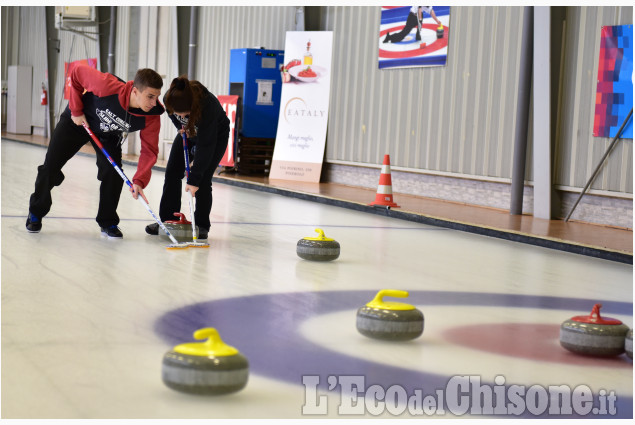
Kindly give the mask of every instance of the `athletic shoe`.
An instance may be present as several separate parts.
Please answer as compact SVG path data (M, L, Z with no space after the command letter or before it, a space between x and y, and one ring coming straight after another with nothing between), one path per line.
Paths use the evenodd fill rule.
M105 227L101 227L101 231L102 235L106 236L109 238L123 238L123 235L119 228L115 225L111 225L113 226Z
M208 237L208 229L205 229L199 228L198 235L197 239L207 239Z
M386 43L391 42L390 34L389 31L386 35L385 40L384 38L383 43Z
M154 223L147 225L145 228L146 233L152 235L158 235L159 230L159 226L158 223Z
M31 233L37 233L41 231L42 225L41 220L36 216L31 213L29 213L29 214L26 221L26 229Z

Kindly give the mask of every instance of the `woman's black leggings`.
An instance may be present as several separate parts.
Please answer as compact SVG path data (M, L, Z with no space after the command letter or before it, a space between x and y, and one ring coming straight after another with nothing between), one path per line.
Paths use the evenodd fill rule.
M165 178L159 212L161 221L172 220L176 220L174 213L181 212L182 182L185 175L185 164L182 136L178 133L173 142L166 167ZM196 224L199 228L209 230L210 226L210 215L213 201L212 194L212 180L213 174L220 162L226 150L226 144L220 142L213 154L209 166L203 174L197 191L195 195L196 205L194 216Z

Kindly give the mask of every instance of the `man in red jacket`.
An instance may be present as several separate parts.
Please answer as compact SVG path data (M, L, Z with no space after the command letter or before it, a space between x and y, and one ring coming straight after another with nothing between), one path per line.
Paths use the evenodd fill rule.
M103 235L112 238L123 238L118 226L119 218L116 211L123 186L123 180L92 140L81 124L86 123L100 140L117 165L121 167L122 151L121 147L129 132L140 131L141 149L137 170L132 180L133 186L130 190L136 200L140 195L146 200L143 190L150 181L152 167L157 161L160 118L165 109L158 99L163 83L161 76L152 69L141 69L137 71L134 81L125 82L111 74L100 72L88 66L78 66L70 74L70 100L53 132L43 164L38 167L34 193L30 197L29 213L26 223L27 230L32 233L40 232L42 225L42 219L50 210L52 203L51 190L62 183L64 176L61 170L65 163L75 155L86 142L91 142L97 154L98 178L101 182L99 207L96 219Z

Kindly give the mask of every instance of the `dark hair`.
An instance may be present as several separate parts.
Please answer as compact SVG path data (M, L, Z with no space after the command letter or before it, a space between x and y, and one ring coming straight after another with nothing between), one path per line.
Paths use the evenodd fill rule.
M135 76L133 84L139 91L142 91L149 87L156 89L161 89L163 85L163 80L161 76L155 71L148 68L138 70Z
M163 100L168 114L172 114L176 112L190 112L188 123L186 127L188 133L192 136L196 135L195 126L199 120L201 115L200 103L203 96L203 87L198 81L194 80L190 81L185 74L181 76L173 79L170 86L165 95Z

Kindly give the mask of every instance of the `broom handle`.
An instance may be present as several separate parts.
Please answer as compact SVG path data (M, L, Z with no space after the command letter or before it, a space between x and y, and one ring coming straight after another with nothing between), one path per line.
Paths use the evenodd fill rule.
M187 140L185 128L183 125L183 130L182 137L183 143L185 164L186 174L186 181L189 177L190 170L189 165L189 158ZM188 190L189 198L189 205L190 209L191 219L193 238L193 242L196 243L197 241L195 220L194 213L193 202L193 198L192 194Z
M581 199L584 195L589 187L596 177L601 168L604 161L610 153L617 142L620 138L623 129L628 121L631 117L633 113L633 108L631 108L630 112L623 122L621 126L612 141L609 147L606 151L596 167L591 177L587 182L570 211L566 217L564 221L567 222L576 208Z
M127 185L131 188L133 187L131 182L116 163L105 149L103 145L96 136L90 129L85 122L82 124L92 139L106 157L111 164L122 178ZM174 244L178 244L178 242L164 225L158 217L154 214L149 205L142 196L138 196L137 198L144 206L154 219L164 231L168 236Z

